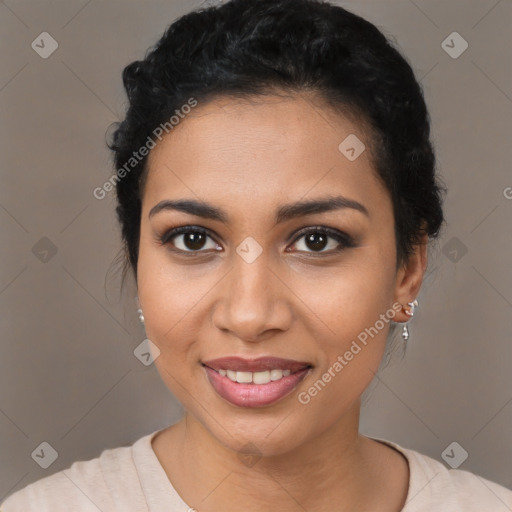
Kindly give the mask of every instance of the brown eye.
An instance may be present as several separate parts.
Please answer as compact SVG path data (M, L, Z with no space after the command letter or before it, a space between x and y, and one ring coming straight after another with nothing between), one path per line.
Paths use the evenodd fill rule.
M343 232L324 227L309 229L301 233L294 243L294 245L299 246L298 250L303 252L322 253L331 253L340 251L348 247L352 247L355 245L353 239L348 235ZM300 244L299 240L305 240Z
M188 249L193 251L202 249L205 244L206 239L207 235L197 232L190 232L179 236L183 236L183 245Z
M328 245L328 241L329 237L323 233L316 232L305 235L305 245L309 248L314 251L320 251L324 249Z
M219 247L206 230L197 227L189 226L185 226L183 227L175 228L165 233L160 239L160 243L163 245L171 245L179 252L187 252L189 253L204 252L209 249L219 250ZM211 240L209 248L207 245L209 238Z

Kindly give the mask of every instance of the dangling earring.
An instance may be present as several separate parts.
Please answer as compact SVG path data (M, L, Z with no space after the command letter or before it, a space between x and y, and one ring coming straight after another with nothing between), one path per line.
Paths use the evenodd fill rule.
M418 307L418 302L419 301L415 300L411 302L408 302L408 306L411 308L408 312L406 309L405 313L411 317L413 317L414 313L416 307ZM407 323L404 323L402 334L404 341L407 341L410 337L408 328Z
M137 311L140 323L144 325L144 317L142 309L140 308L140 304L138 296L136 297L136 301L139 307L138 307Z

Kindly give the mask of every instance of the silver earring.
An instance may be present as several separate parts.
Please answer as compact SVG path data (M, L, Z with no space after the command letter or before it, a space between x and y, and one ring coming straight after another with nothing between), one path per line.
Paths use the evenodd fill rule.
M410 311L405 311L405 312L408 316L413 317L414 313L416 307L418 307L418 302L419 301L415 300L411 302L408 302L408 306L410 307ZM410 336L408 327L407 323L404 323L402 334L404 341L408 340Z
M415 300L411 302L408 302L409 308L410 306L410 311L406 311L406 314L412 317L414 314L415 308L418 307L418 302L419 301Z
M140 323L144 325L144 317L142 309L141 310L139 300L137 295L136 300L136 301L139 307L137 310L138 315Z

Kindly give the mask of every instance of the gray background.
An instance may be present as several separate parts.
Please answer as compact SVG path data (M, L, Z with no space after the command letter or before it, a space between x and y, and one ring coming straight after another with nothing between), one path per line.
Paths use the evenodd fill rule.
M202 2L66 0L42 1L0 0L1 63L0 75L1 163L0 214L1 241L0 298L1 345L0 370L0 500L36 480L70 466L72 462L97 457L103 449L130 444L141 436L179 420L183 410L161 381L154 365L145 367L133 354L145 336L137 320L133 287L120 291L120 276L113 262L121 248L112 193L100 202L91 195L113 172L104 134L110 124L123 116L125 99L121 84L121 69L156 42L169 22ZM511 129L512 93L510 40L512 12L511 0L375 0L338 2L378 25L407 55L423 85L431 113L440 170L449 189L445 206L448 225L431 255L430 272L419 297L420 306L410 325L412 331L405 359L396 354L387 368L377 377L362 411L361 430L366 435L391 440L442 461L441 453L455 440L470 454L460 467L512 488L512 327L511 221L512 217ZM440 44L455 30L470 44L459 58L451 58ZM45 30L60 46L51 56L43 60L30 45ZM45 470L30 456L43 441L58 451L58 459Z

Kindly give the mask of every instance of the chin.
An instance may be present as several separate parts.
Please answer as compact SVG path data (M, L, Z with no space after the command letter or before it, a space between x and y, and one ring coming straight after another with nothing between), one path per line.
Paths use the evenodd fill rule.
M224 447L241 455L248 454L265 457L282 455L295 449L306 441L308 437L313 437L313 432L308 436L308 427L304 420L299 423L296 414L287 415L287 413L273 414L269 408L267 415L253 414L229 418L225 415L217 423L210 415L199 420L205 429Z

